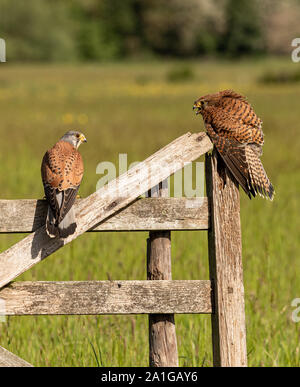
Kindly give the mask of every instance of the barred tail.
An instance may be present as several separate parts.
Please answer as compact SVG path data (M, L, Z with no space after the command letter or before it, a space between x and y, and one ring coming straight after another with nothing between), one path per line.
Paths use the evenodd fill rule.
M265 171L258 154L256 149L250 145L246 147L246 157L249 168L249 173L252 187L253 187L256 193L263 197L273 200L275 192L273 187Z

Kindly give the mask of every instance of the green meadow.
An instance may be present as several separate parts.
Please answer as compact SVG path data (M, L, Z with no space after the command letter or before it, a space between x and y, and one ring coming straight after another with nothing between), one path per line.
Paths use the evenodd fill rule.
M156 62L77 65L0 65L0 167L1 199L41 198L44 194L40 176L40 165L43 154L68 130L81 130L89 141L80 148L85 164L85 173L79 194L84 197L94 192L101 175L96 175L96 167L102 160L118 164L119 153L128 153L128 163L142 160L187 131L195 132L204 130L202 119L194 115L192 108L194 100L202 95L231 87L247 97L262 120L265 137L263 164L277 192L273 203L259 197L250 201L241 191L241 208L248 356L250 366L300 366L300 324L292 321L292 300L300 297L300 222L299 218L300 166L300 124L299 115L300 83L292 77L292 81L268 82L268 73L292 74L300 67L288 58L250 61L228 62L224 61ZM148 316L137 316L34 316L8 317L0 325L0 345L36 366L148 366ZM146 279L146 232L130 233L86 233L15 280L123 280ZM176 315L176 324L180 366L212 366L210 315ZM207 235L204 231L172 232L172 267L173 279L208 279ZM20 234L0 234L0 247L2 252L25 236Z

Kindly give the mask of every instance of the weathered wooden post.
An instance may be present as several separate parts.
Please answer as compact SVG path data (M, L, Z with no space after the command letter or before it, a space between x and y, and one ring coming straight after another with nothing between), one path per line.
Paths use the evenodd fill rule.
M174 314L149 314L149 362L152 367L174 366L178 366L178 356ZM171 267L171 235L170 231L150 231L147 241L147 280L172 280ZM149 191L149 197L164 197L168 196L168 186L167 179L157 186L156 190Z
M244 294L242 260L240 215L240 201L238 184L226 167L221 159L214 150L212 155L206 155L206 185L211 214L211 226L208 233L208 240L210 275L214 290L214 312L212 316L212 334L214 366L221 366L225 367L234 366L247 366L246 331L245 320Z

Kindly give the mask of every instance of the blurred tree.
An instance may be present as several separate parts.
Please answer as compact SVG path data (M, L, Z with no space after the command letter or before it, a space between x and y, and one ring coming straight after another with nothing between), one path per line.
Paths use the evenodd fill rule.
M156 0L41 0L0 0L0 37L5 38L7 42L7 58L9 62L16 60L54 61L59 60L63 61L76 59L98 61L152 55L174 57L193 57L220 53L235 57L263 52L280 53L290 53L291 39L300 35L300 0L225 0L170 0L166 1Z
M53 0L46 5L42 0L28 0L24 1L14 0L0 0L0 36L7 40L7 61L20 60L36 60L40 61L47 60L73 60L76 56L76 50L72 34L73 30L71 21L68 16L69 12L68 4Z
M274 54L290 54L291 50L291 43L293 39L300 36L300 0L285 0L284 2L279 0L264 0L263 17L263 30L267 51Z
M81 0L77 0L73 10L78 22L77 27L78 47L82 58L87 59L111 59L118 58L135 53L141 50L140 19L140 12L142 1L136 0L101 0L103 1L91 0L87 1Z
M225 9L226 17L226 27L224 36L221 47L227 55L235 57L247 54L247 55L262 52L264 48L264 42L262 34L260 9L257 0L227 0L227 4Z
M159 0L144 0L142 25L146 44L150 46L153 51L161 55L176 56L194 56L198 54L213 53L217 47L218 36L223 25L222 20L222 9L223 0L191 0L187 1L175 0L170 0L166 3Z

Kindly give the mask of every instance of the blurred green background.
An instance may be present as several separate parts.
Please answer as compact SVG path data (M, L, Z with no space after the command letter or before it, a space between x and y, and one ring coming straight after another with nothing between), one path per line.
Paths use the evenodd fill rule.
M181 58L205 56L239 57L243 55L284 54L289 53L291 40L300 33L300 0L190 0L186 1L172 0L165 2L158 0L68 0L63 2L59 0L46 1L42 0L0 0L0 36L8 41L7 54L9 61L92 61L115 60L130 58L176 57Z
M193 101L200 96L231 87L247 97L264 124L265 142L262 161L276 191L275 200L271 202L258 198L250 201L241 191L241 208L248 353L249 366L300 366L300 327L292 319L292 300L300 297L299 231L300 149L299 131L300 65L291 61L291 40L300 36L300 1L172 0L165 2L154 0L86 0L62 1L30 0L0 0L0 38L6 39L7 63L0 63L0 167L1 199L42 198L43 190L40 175L40 165L43 154L66 130L75 129L83 131L89 141L80 148L85 164L85 175L79 192L83 197L93 193L100 176L96 174L97 163L109 160L117 165L119 153L128 153L128 163L144 159L185 132L204 130L203 121L192 113ZM5 323L0 323L0 345L38 366L146 366L148 362L148 331L147 316L24 316L6 318ZM21 276L16 280L65 280L146 279L146 233L109 233L85 234ZM177 315L176 320L180 366L212 366L210 317L202 315ZM173 279L208 279L207 237L205 232L173 232L172 237L172 265ZM0 238L2 252L25 235L4 235Z

